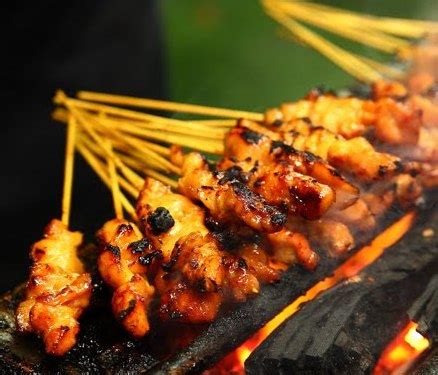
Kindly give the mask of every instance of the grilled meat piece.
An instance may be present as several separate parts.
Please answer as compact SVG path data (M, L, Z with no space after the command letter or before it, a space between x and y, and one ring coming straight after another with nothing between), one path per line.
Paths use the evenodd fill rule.
M257 280L267 283L272 283L278 280L280 276L280 271L286 269L288 265L294 264L295 258L295 254L288 248L284 254L279 248L278 251L278 258L275 253L268 252L266 244L261 244L257 242L248 242L239 247L237 254L245 261L248 268L252 274L256 276Z
M242 300L259 290L259 283L257 279L244 265L244 260L236 255L226 253L220 249L216 240L204 224L204 211L183 195L171 192L170 188L155 180L148 178L140 195L137 206L137 210L147 237L165 254L162 269L155 277L155 284L160 295L160 317L165 320L171 319L187 323L203 323L212 321L215 317L221 304L226 296L230 295L235 299ZM166 210L172 218L172 226L165 231L154 231L151 225L151 217L159 207Z
M364 137L356 137L347 139L324 128L319 126L314 126L306 120L295 120L283 124L276 129L280 137L284 142L298 150L310 152L326 160L334 167L357 178L366 183L387 178L399 173L403 170L403 165L399 157L386 153L378 152Z
M351 250L355 245L355 240L348 226L338 221L324 218L319 220L306 223L309 235L312 240L327 251L332 256L339 256Z
M194 232L179 239L176 243L169 262L164 265L166 271L178 270L181 274L188 284L197 288L202 292L216 292L223 284L225 276L225 270L222 263L222 258L226 255L219 250L215 240L211 235L203 236L198 232Z
M416 81L413 86L417 86L421 82L421 90L418 90L418 87L414 87L413 92L409 92L408 88L399 82L391 81L379 81L373 84L373 98L378 99L391 98L395 100L408 102L421 113L421 127L434 127L438 126L438 88L433 78L429 75L421 75L416 77Z
M318 182L330 186L336 193L336 205L339 207L345 207L353 203L357 198L359 193L358 189L347 181L331 166L320 158L311 153L299 151L282 141L276 140L272 140L268 137L260 133L256 133L245 126L249 122L246 120L241 120L238 126L234 128L226 135L225 142L225 156L233 160L250 160L254 163L258 161L262 165L284 163L295 172L313 177ZM249 132L252 136L248 137Z
M366 204L373 215L379 216L385 213L392 205L396 204L401 208L405 210L412 208L419 200L422 196L423 190L421 183L422 179L414 177L408 174L403 174L394 177L388 184L376 184L369 189L370 190L362 195L362 199Z
M409 102L402 102L389 97L385 97L375 100L365 100L353 97L342 98L329 94L307 96L307 98L294 103L285 103L278 109L270 109L265 114L265 122L268 126L303 118L309 118L312 123L323 127L348 139L366 134L369 129L374 128L376 136L379 140L392 144L413 144L417 143L421 121L421 114L416 107Z
M154 289L144 275L149 265L143 260L155 252L149 241L145 240L136 225L125 220L113 219L104 224L97 234L101 252L98 259L98 268L103 280L114 289L112 301L112 309L116 319L120 321L129 334L136 338L140 338L147 334L150 328L148 318L148 308L154 293Z
M27 287L26 298L18 307L16 314L18 329L22 332L34 332L43 338L47 353L58 356L66 353L75 345L79 327L78 319L89 303L92 288L90 275L84 272L84 268L77 255L77 248L82 244L82 235L78 232L71 232L60 220L52 220L45 229L43 239L35 243L31 249L31 258L33 262Z
M159 311L159 316L161 320L166 321L172 320L184 323L199 324L212 322L216 317L222 302L223 298L221 294L214 292L201 292L190 286L183 280L179 279L173 280L165 272L160 272L155 279L156 288L160 291L161 297Z
M283 229L282 231L274 233L268 234L267 237L273 249L275 259L288 264L292 264L296 260L307 269L314 270L318 264L319 260L319 256L317 254L311 247L307 239L302 233L288 229Z
M236 179L231 180L218 178L219 176L210 171L206 162L199 153L191 153L186 156L183 166L183 175L179 180L179 188L181 192L192 199L202 202L209 211L211 215L222 221L238 218L254 229L266 232L274 232L280 230L286 222L286 215L275 207L269 204L259 195L250 190L244 183Z
M349 228L354 229L355 234L359 232L365 233L374 230L376 224L376 220L375 216L366 203L362 198L359 198L354 204L342 210L332 210L328 213L327 217L336 221L338 221L348 226Z
M234 162L230 159L225 158L218 164L218 168L222 171L217 175L223 178L236 179L240 179L252 190L263 197L268 203L283 208L291 214L296 213L302 217L311 220L319 218L326 212L335 201L335 192L328 186L317 182L314 178L295 172L288 162L282 161L276 163L260 164L257 162L253 164L249 161L238 162Z
M137 204L137 215L140 220L142 230L157 249L161 250L164 262L168 262L176 243L179 239L196 232L202 235L208 234L208 231L204 224L204 211L184 195L173 193L169 187L156 180L150 178L146 178L143 188L140 193Z
M339 98L333 95L325 94L301 100L294 103L284 103L277 109L269 109L265 114L265 124L270 125L280 124L283 122L288 122L292 120L304 118L309 118L313 124L321 125L335 134L340 134L347 138L350 138L362 135L373 122L375 118L366 106L373 103L357 98Z

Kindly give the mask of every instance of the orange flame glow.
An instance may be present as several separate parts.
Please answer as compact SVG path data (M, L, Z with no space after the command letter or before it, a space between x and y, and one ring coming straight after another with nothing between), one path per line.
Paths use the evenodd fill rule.
M411 321L396 337L387 347L383 352L373 372L373 375L396 374L405 372L412 364L430 345L429 340L416 331L418 326L415 322Z
M251 353L255 349L283 322L295 313L303 303L314 299L317 295L344 280L357 275L360 271L380 257L385 250L400 240L413 224L415 217L415 212L410 212L382 232L372 241L370 245L364 247L335 270L333 275L319 282L309 289L306 293L295 300L234 351L227 355L214 369L209 371L210 374L232 373L233 374L244 374L244 363Z

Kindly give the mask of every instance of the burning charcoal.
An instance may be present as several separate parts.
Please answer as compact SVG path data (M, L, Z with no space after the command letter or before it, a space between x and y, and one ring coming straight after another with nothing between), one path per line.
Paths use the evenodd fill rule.
M431 339L434 344L438 341L438 275L435 275L430 281L426 289L413 305L408 312L410 319L418 323L418 327L417 331L423 335Z
M287 320L255 350L245 363L247 374L284 373L300 372L311 373L363 374L371 372L385 347L412 318L423 318L425 328L431 326L435 314L428 315L425 311L436 311L436 305L432 304L436 297L436 280L432 279L438 266L438 238L424 239L421 235L421 225L417 225L394 248L389 250L378 260L354 278L338 285L303 307L300 312ZM438 213L435 213L434 226L438 225L437 221Z
M438 347L435 347L428 353L422 358L417 362L419 362L415 369L413 370L412 374L415 375L435 375L437 374L438 364Z
M23 293L23 289L17 289L0 297L0 366L4 373L42 372L101 373L147 372L152 373L198 373L213 366L216 362L243 342L286 306L318 281L331 274L342 261L338 259L322 259L319 267L312 274L299 267L294 267L286 272L278 283L264 286L257 297L239 305L226 312L206 329L184 349L171 355L168 360L160 362L158 354L154 350L160 349L160 355L170 356L163 347L163 332L154 328L148 338L137 342L130 340L122 330L116 325L113 317L108 312L109 295L97 278L95 281L92 305L82 319L78 345L64 358L50 358L46 356L40 343L32 336L18 335L15 331L14 310ZM436 236L426 238L418 234L425 228L424 223L418 223L406 236L399 249L394 249L384 256L396 255L401 249L404 261L397 263L399 272L377 278L388 283L392 276L393 284L389 290L394 298L401 293L410 294L409 290L418 295L423 291L416 291L419 287L399 289L404 277L410 273L413 268L421 266L414 254L421 254L427 258L434 247L438 249ZM343 304L346 312L354 310L366 296L362 291L358 298L352 291L353 303L343 299L336 307ZM417 280L420 287L426 285L430 269ZM421 215L428 220L428 227L436 225L427 212ZM415 251L426 240L428 248ZM409 309L413 302L409 296L405 308ZM341 315L340 321L348 321L349 314ZM381 329L381 325L372 323L371 329ZM173 342L179 331L166 329L173 333ZM371 237L364 238L360 246L370 241ZM322 347L327 340L319 334ZM328 311L330 307L321 305L321 309ZM380 304L390 309L392 304ZM90 265L95 262L90 257ZM370 289L372 295L377 293ZM394 216L388 220L394 221ZM297 316L306 311L304 309Z

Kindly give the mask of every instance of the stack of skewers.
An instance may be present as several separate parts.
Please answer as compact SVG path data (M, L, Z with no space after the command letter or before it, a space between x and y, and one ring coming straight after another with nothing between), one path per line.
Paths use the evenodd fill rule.
M258 293L262 284L276 282L287 267L297 264L310 272L317 267L320 257L344 257L364 234L373 233L382 219L393 206L406 211L422 201L423 189L433 189L437 187L438 102L437 76L416 74L404 83L392 81L375 81L368 97L342 96L316 89L311 91L301 100L258 113L79 91L77 99L68 97L62 92L56 93L54 118L68 124L68 133L62 221L51 221L45 233L45 238L32 246L33 262L26 298L17 310L18 328L24 332L34 331L44 339L47 352L57 355L65 354L75 343L79 327L77 320L90 301L91 281L76 253L82 234L68 230L74 148L78 151L112 191L115 218L105 223L97 234L99 253L97 263L100 276L113 291L112 308L115 317L132 337L139 339L150 331L149 314L157 314L162 320L196 324L212 322L224 304L233 301L244 301ZM152 112L185 112L197 116L191 120L179 120ZM149 111L132 110L125 107L140 107ZM150 312L153 299L157 301L155 310Z

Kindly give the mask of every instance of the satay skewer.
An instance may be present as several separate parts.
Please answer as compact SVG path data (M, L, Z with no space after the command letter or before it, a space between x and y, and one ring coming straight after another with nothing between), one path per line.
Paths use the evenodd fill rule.
M25 298L19 305L16 312L18 330L24 333L34 332L43 339L46 352L52 355L60 356L66 354L76 343L79 330L79 318L90 301L92 288L91 275L85 272L84 267L77 254L78 249L82 242L82 234L78 232L73 232L68 229L70 214L74 164L75 142L77 126L75 119L70 115L68 122L66 148L61 220L53 219L44 230L44 238L32 245L30 254L33 262L30 272Z
M110 157L107 158L108 168L110 177L112 196L115 215L116 219L123 220L123 210L120 197L120 190L118 181L116 168L114 160L114 154L112 149L112 145L110 141L107 141L108 147L109 152L110 150Z
M86 146L82 143L78 143L76 147L83 157L107 187L111 189L111 182L104 165L100 162ZM129 213L132 218L136 218L135 210L132 205L123 193L120 193L120 199L125 210ZM133 197L135 198L137 190L131 185L127 182L131 188L125 189L129 192L132 192Z
M76 96L81 99L104 103L122 105L166 111L178 112L208 116L229 118L233 118L237 119L242 117L258 121L262 120L261 114L254 112L221 108L207 106L156 100L154 99L148 99L119 95L113 95L95 92L85 91L79 91ZM196 123L203 123L194 121Z
M113 292L111 303L113 314L129 334L135 338L140 338L147 334L150 328L148 317L148 308L154 294L154 288L149 282L146 275L148 267L141 261L143 253L147 249L152 250L144 241L143 236L135 223L124 219L123 214L120 188L118 182L116 164L111 142L107 140L105 144L106 154L107 168L114 206L115 218L106 222L97 234L100 252L97 263L99 272L106 283L112 288ZM135 247L136 251L131 250Z
M72 189L74 166L76 127L77 128L76 120L73 116L69 116L67 128L66 145L65 155L64 178L63 188L62 209L61 220L68 228L69 223L71 203Z

